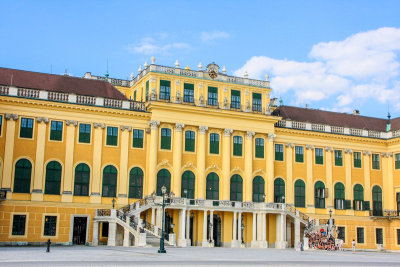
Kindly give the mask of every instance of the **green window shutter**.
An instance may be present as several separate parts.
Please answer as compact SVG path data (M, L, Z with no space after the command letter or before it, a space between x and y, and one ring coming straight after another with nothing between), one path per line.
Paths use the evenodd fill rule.
M303 146L296 146L295 149L295 161L301 163L305 162L304 161L304 150Z
M62 172L61 164L56 161L52 161L47 164L46 168L45 187L45 194L49 194L58 195L60 194L61 184L61 170Z
M163 100L170 100L170 89L171 85L169 84L172 82L164 80L160 80L160 91L159 98Z
M279 161L283 161L283 145L281 144L275 144L275 160Z
M111 165L109 165L104 168L103 173L102 195L104 197L116 197L117 176L117 171L115 167Z
M161 149L171 149L171 130L167 128L162 128L161 131Z
M162 186L165 186L166 188L166 194L169 194L170 192L171 180L171 175L169 171L165 169L161 169L157 174L157 184L156 193L158 196L162 196Z
M62 135L63 123L60 121L51 121L51 127L50 136L50 140L57 141L61 141L62 139Z
M265 196L265 184L264 179L260 176L256 176L253 180L253 202L264 202Z
M210 173L207 175L206 182L206 199L209 200L219 200L219 178L217 174L215 173Z
M3 117L4 116L0 115L0 135L2 133L2 129L3 121L3 119L2 121Z
M354 163L354 167L357 168L361 168L361 152L355 152L353 153Z
M264 139L262 138L256 138L255 141L256 148L255 151L255 157L258 158L264 158Z
M134 94L134 99L132 100L136 101L137 95L137 91L135 89Z
M79 142L82 143L90 143L91 127L91 125L89 124L80 124L79 127Z
M364 210L370 210L370 201L364 201Z
M276 178L274 182L274 202L277 203L285 203L284 196L285 198L285 184L284 180L280 178Z
M230 182L230 200L233 201L242 201L243 199L243 181L240 175L235 174L235 175L232 176Z
M143 136L144 132L145 131L141 130L134 129L133 132L133 141L132 143L133 147L138 148L143 148Z
M253 97L252 110L257 112L261 112L262 110L262 104L261 93L252 93Z
M304 181L300 180L297 180L295 183L295 206L298 207L305 207L305 185Z
M343 161L342 150L335 150L335 166L343 166Z
M400 154L395 154L395 169L400 169Z
M207 104L211 106L218 106L218 88L216 87L208 87L208 99Z
M146 92L146 96L144 97L146 97L146 101L150 100L149 99L149 81L146 81L146 87L145 88ZM142 97L143 99L143 96Z
M128 197L131 198L139 199L143 198L143 172L140 168L136 167L132 169L131 170L129 176L129 192Z
M194 103L194 84L192 84L184 83L184 96L183 101L187 103Z
M219 135L220 134L212 133L210 135L210 153L213 154L219 154Z
M240 136L234 136L233 141L234 142L233 147L233 155L236 156L242 156L242 137Z
M321 148L315 148L315 163L318 164L323 164L323 149Z
M236 90L231 90L231 108L238 109L242 108L241 107L240 91Z
M81 163L76 166L75 171L74 196L89 196L89 191L90 175L90 171L89 167L85 164Z
M195 150L195 132L193 131L186 131L185 134L185 151L192 152L196 151Z
M33 136L33 119L27 118L21 118L20 133L20 137L23 138L32 138Z
M30 162L26 159L21 159L16 162L15 166L14 179L14 188L13 192L18 193L30 193L31 178L32 166Z
M117 146L118 144L118 128L116 127L112 127L108 126L107 129L107 137L106 144L110 146Z
M379 154L372 154L372 169L380 170L378 169L380 169L380 161Z
M345 200L345 209L351 209L352 208L351 205L351 200Z

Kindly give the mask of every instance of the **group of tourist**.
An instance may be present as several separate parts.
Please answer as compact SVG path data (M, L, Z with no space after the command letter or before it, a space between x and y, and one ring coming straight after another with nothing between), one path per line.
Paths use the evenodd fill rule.
M338 250L339 248L335 243L335 241L332 235L328 236L325 230L321 229L321 231L314 233L308 233L307 232L306 237L308 237L309 243L309 248L311 249L326 250Z

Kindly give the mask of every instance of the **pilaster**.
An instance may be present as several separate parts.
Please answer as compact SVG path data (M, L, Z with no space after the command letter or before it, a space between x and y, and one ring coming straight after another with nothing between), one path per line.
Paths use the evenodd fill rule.
M246 135L245 148L245 176L244 178L245 182L244 201L252 201L252 180L253 182L252 176L253 168L252 164L253 160L253 138L255 134L253 131L247 131Z
M266 188L264 192L267 192L266 197L267 202L272 203L274 202L274 159L275 161L274 152L274 139L276 135L271 133L269 135L268 133L268 138L266 156L266 175L267 180L266 185L265 183Z
M223 200L229 200L230 198L230 167L230 163L231 153L230 149L231 143L231 139L230 137L233 131L232 129L224 129L224 133L222 145L222 178L220 184L223 186L222 197Z
M44 158L46 134L46 126L50 120L47 118L39 117L36 119L38 128L37 135L36 153L35 158L35 168L33 180L33 186L31 198L32 201L43 201L43 174Z
M287 170L286 175L286 194L285 202L289 204L294 204L294 200L293 198L294 194L293 185L293 150L294 144L292 143L287 143L285 144L286 148L286 166Z
M151 120L149 123L151 130L150 137L150 141L149 162L149 175L147 191L147 195L149 195L156 190L156 181L157 169L156 171L157 163L158 141L158 128L160 124L160 122L159 121Z
M315 213L314 196L313 173L313 154L314 146L312 145L306 145L306 177L307 175L306 184L306 206L309 213Z
M6 114L5 117L7 124L5 139L6 140L5 145L4 159L3 168L2 182L1 189L8 191L7 195L7 199L10 199L12 195L11 190L12 178L13 160L14 144L16 121L18 119L18 115L14 114Z
M61 198L62 202L72 202L73 196L73 183L74 179L73 170L74 155L75 139L75 128L78 124L78 121L68 120L66 122L66 153L65 157L64 180L62 196Z
M90 199L90 203L101 203L101 182L102 176L101 169L102 151L103 143L102 145L103 134L103 130L105 127L105 123L93 123L94 127L93 150L93 175L91 192Z
M371 209L372 207L372 197L371 188L370 169L370 161L371 151L363 151L363 167L362 165L364 172L364 189L365 191L364 196L364 200L366 201L370 201Z
M182 156L182 132L184 128L185 125L181 123L176 123L175 126L174 146L173 155L173 174L172 185L172 189L175 194L180 195L181 193L181 178Z
M200 199L205 199L205 187L206 183L205 172L205 164L206 146L207 148L206 141L206 133L209 127L205 126L199 126L199 133L197 151L197 174L198 174L196 178L197 182L197 197Z
M381 153L382 160L382 164L383 186L383 210L387 210L390 211L395 210L395 206L394 205L395 201L394 196L393 175L393 153Z
M326 187L330 189L329 190L327 201L327 208L330 209L334 210L334 193L332 177L333 171L333 166L332 168L333 162L333 156L332 158L333 148L331 147L327 147L325 148L326 162L326 183L327 183Z
M129 187L128 174L128 156L129 140L130 132L132 131L132 127L130 126L121 126L121 141L120 168L120 177L118 193L118 204L125 205L129 204L128 203L128 191L127 191Z

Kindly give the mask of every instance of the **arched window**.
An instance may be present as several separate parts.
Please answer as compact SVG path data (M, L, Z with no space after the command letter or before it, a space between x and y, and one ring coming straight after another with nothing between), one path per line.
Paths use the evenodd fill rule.
M305 184L303 180L298 179L295 183L295 207L305 207Z
M206 182L206 199L209 200L219 200L219 178L217 174L212 172L207 175Z
M188 170L189 171L185 171L182 175L181 196L189 199L194 199L195 197L195 176L193 172ZM185 190L187 191L185 195Z
M46 168L45 189L45 194L51 194L58 195L60 194L61 182L61 170L62 168L60 163L56 161L52 161L47 164Z
M157 177L157 187L156 192L157 196L162 196L162 192L161 190L162 186L165 186L166 188L166 194L169 194L170 192L171 179L171 175L169 171L166 169L162 169L158 172Z
M143 196L143 172L139 167L135 167L130 170L129 177L129 198L141 199Z
M253 180L253 202L264 202L265 198L265 183L264 179L260 176L256 176Z
M90 169L87 164L83 163L81 163L76 166L75 171L74 196L88 196L89 194L90 171Z
M345 187L342 182L337 182L339 183L336 183L334 188L335 204L335 209L337 209L342 210L346 208L345 205Z
M14 188L13 192L18 193L30 193L31 178L32 166L29 160L25 159L21 159L16 162L15 166L14 183Z
M105 197L116 197L117 179L117 170L114 166L110 165L109 165L104 168L103 173L103 177L102 196Z
M383 216L382 207L382 189L379 187L381 186L375 185L372 190L373 206L373 215L376 216Z
M232 176L230 182L230 200L233 201L242 201L243 199L243 181L240 175L236 174Z
M319 181L316 183L315 184L315 208L325 208L325 200L326 196L325 191L325 186L323 182Z
M359 184L358 184L354 186L354 202L353 204L354 210L360 210L358 211L364 210L364 199L363 186Z
M276 178L274 182L274 202L277 203L285 203L285 183L283 179L281 178Z

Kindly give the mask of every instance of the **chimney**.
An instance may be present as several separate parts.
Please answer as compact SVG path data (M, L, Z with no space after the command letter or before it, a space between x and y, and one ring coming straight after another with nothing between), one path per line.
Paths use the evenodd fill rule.
M355 109L353 111L353 115L360 115L360 114L359 110Z

